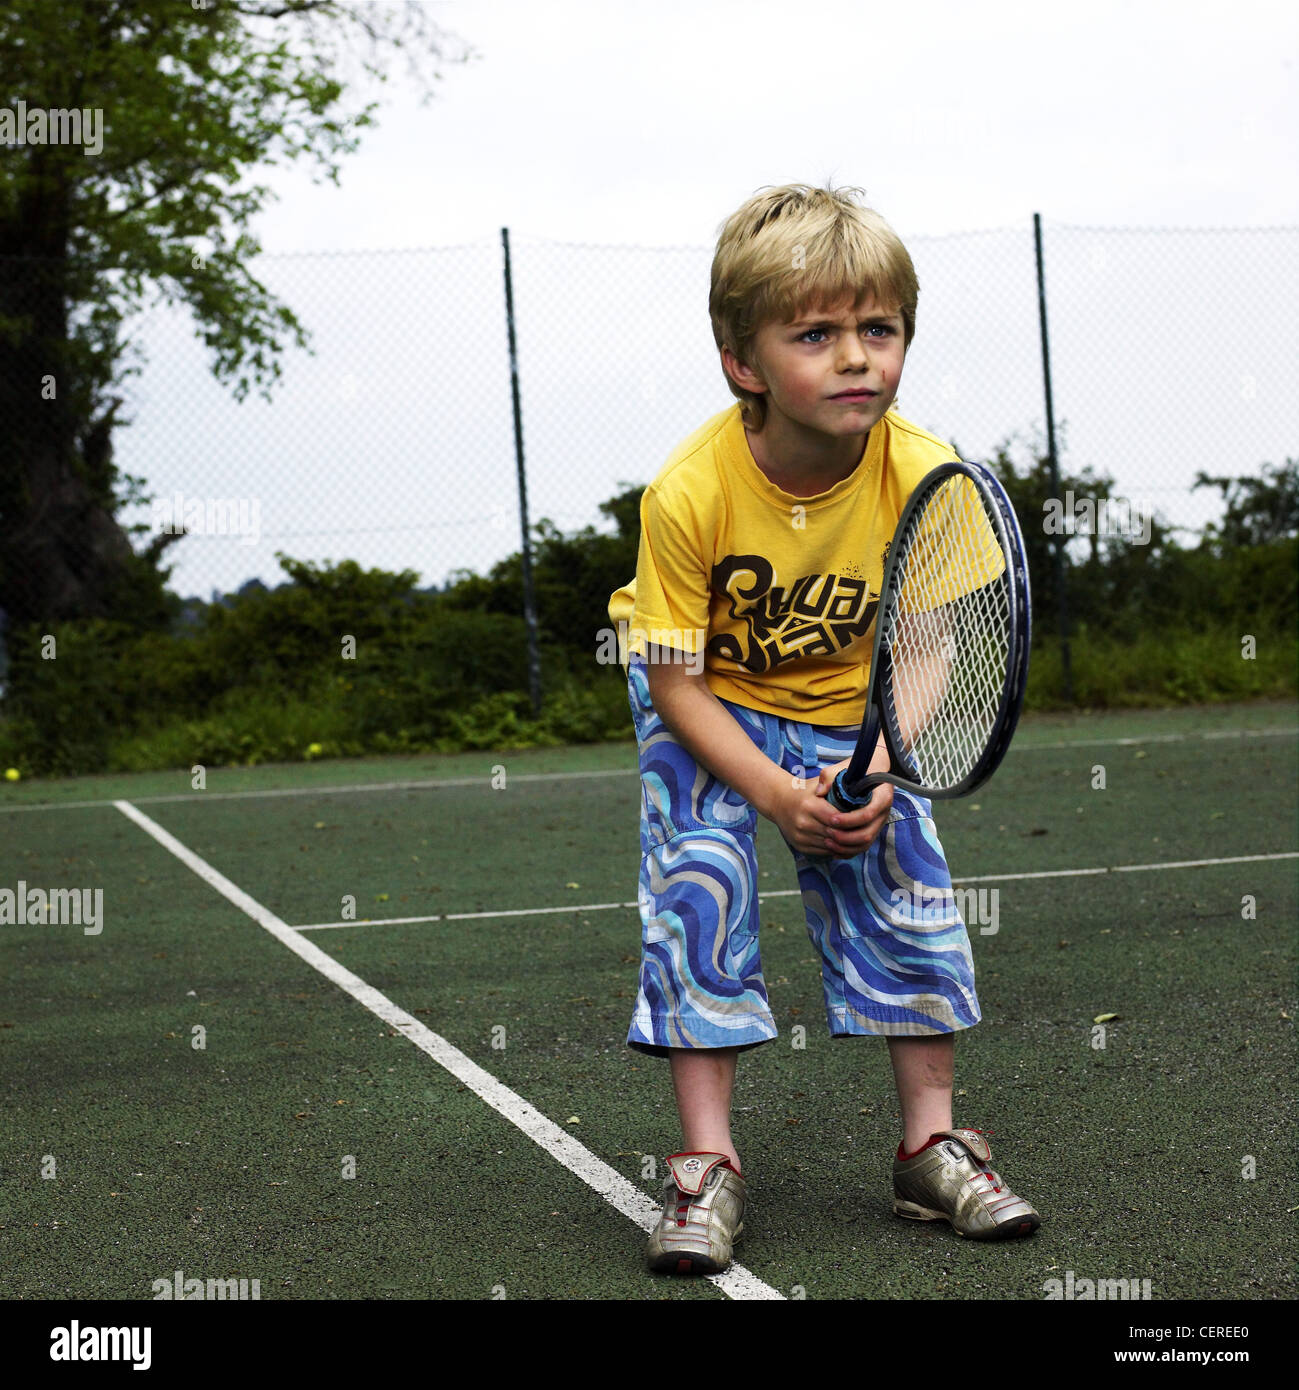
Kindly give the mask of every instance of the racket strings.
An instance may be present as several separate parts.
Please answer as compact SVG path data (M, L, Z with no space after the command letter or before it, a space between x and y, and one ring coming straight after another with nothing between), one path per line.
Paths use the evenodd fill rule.
M973 771L986 750L1000 709L1010 664L1012 625L1010 578L1002 549L980 491L959 475L942 481L917 514L898 559L893 592L886 607L884 640L892 653L884 704L890 715L896 742L911 763L913 779L935 789L955 787Z

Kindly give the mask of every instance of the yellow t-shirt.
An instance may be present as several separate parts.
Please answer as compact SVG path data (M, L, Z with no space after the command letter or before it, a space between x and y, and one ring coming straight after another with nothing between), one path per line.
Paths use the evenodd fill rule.
M642 496L640 545L636 579L612 596L608 611L615 628L626 623L626 650L643 656L649 643L691 653L704 649L704 679L714 695L749 708L814 724L852 725L863 717L874 623L886 551L908 496L933 467L957 457L951 446L890 411L870 432L862 458L851 475L815 497L797 497L778 488L757 468L736 403L714 417L680 444Z

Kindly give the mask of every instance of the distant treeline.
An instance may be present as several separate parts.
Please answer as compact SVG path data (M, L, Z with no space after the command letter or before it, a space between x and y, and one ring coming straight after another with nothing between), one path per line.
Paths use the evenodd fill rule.
M353 562L321 566L280 557L287 581L272 590L255 584L214 603L170 597L168 614L76 620L9 634L9 680L0 711L0 764L28 775L264 762L370 753L442 751L626 738L633 735L620 668L597 662L609 594L635 574L641 487L602 504L612 534L590 527L566 536L545 520L536 525L533 567L543 675L543 717L530 718L521 556L505 558L485 576L460 572L442 590L418 590L416 573L364 570ZM1028 545L1034 595L1035 639L1028 707L1053 709L1063 704L1052 531L1070 527L1064 590L1071 631L1074 703L1092 707L1292 696L1296 690L1296 629L1299 623L1299 488L1294 460L1243 479L1201 477L1196 484L1222 492L1224 519L1182 545L1161 522L1111 494L1111 482L1088 471L1061 479L1062 502L1053 502L1045 459L1017 469L1004 447L993 462L1015 504Z

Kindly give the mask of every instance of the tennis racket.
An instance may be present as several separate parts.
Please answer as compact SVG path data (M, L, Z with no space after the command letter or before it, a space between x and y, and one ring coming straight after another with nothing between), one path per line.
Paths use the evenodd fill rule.
M886 781L927 798L950 798L973 792L993 774L1009 746L1023 703L1030 644L1030 593L1023 538L1010 501L996 476L982 464L954 462L938 466L921 481L903 510L886 558L871 660L866 712L851 763L835 779L827 798L842 812L866 806L876 785ZM889 771L867 773L882 731L890 762Z

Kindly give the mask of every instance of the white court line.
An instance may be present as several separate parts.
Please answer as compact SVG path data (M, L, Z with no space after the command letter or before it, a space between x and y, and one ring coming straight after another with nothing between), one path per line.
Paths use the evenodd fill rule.
M483 774L476 777L385 782L223 792L193 791L131 798L133 804L142 805L202 800L253 799L293 796L342 795L354 792L373 792L482 786L491 782L491 774ZM1299 734L1297 727L1255 730L1230 730L1192 734L1153 735L1113 739L1090 739L1044 743L1012 742L1009 752L1023 753L1081 747L1118 746L1241 738L1293 737ZM618 769L510 775L510 780L516 782L538 782L638 776L638 768L630 767ZM119 804L114 798L0 806L0 814L114 806ZM490 756L506 757L503 753Z
M661 1207L567 1133L448 1042L300 935L127 801L117 801L112 804L217 891L307 963L420 1048L648 1234L661 1216ZM785 1296L742 1266L734 1263L723 1275L705 1276L733 1300L784 1300Z
M491 774L483 774L478 777L385 782L223 792L195 791L132 798L132 804L160 804L188 801L268 798L273 797L345 794L351 792L369 792L482 786L491 782ZM510 779L519 782L565 780L638 775L635 767L627 769L577 771L543 774L514 774ZM0 806L0 812L41 811L75 808L119 806L117 799L58 802L28 805Z
M954 886L977 883L998 883L1019 880L1101 875L1116 873L1204 867L1239 863L1281 860L1299 858L1299 851L1218 858L1143 864L956 877ZM382 919L368 919L299 925L292 930L303 931L479 919L518 917L538 915L588 913L601 911L635 909L639 903L629 902L442 914ZM800 895L800 889L761 891L757 896L760 901L770 898Z

